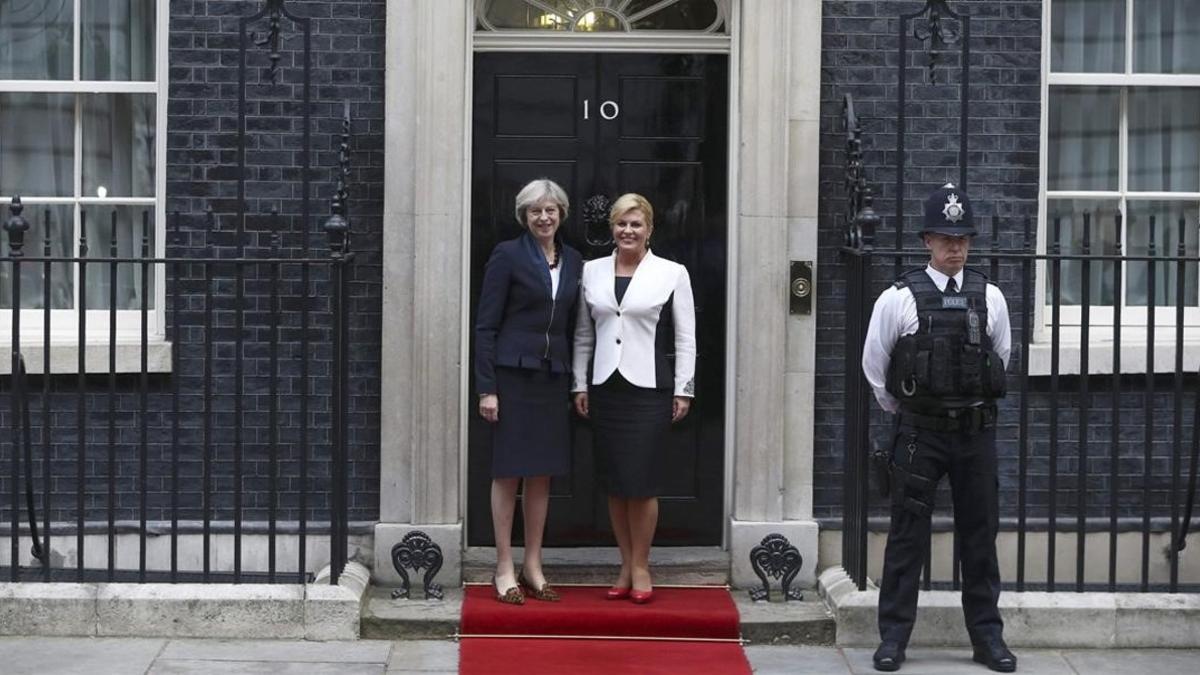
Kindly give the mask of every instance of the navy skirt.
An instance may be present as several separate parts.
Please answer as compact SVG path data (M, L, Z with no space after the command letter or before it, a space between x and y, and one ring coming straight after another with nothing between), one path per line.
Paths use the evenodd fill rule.
M562 475L568 473L570 468L569 413L569 381L566 373L553 374L547 366L539 370L505 367L496 367L497 392L499 399L499 419L493 427L492 450L492 478L501 478Z
M653 497L659 495L665 454L671 423L673 396L671 391L636 387L615 372L605 383L589 387L589 415L593 423L595 464L600 485L608 495L620 497Z

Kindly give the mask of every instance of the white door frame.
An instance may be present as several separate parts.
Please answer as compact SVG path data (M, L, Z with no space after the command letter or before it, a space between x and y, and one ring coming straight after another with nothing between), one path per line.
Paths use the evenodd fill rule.
M737 22L741 2L732 2L727 19L728 35L712 35L624 33L535 34L514 31L476 32L472 5L468 39L474 54L480 52L691 53L726 54L730 56L728 72L728 114L726 242L727 268L726 289L725 392L724 447L722 502L722 548L728 548L729 520L733 489L733 455L734 439L736 362L733 347L736 335L736 295L732 293L737 275L736 243L737 239L737 185L738 73L736 61L738 38ZM466 188L463 209L463 293L460 337L461 343L461 363L470 364L469 337L471 329L469 320L470 190ZM468 427L470 418L475 412L468 395L459 421L461 482L460 507L464 524L470 516L467 506ZM467 186L470 180L472 156L472 133L463 138ZM469 121L471 112L474 73L471 67L465 86ZM465 393L468 387L469 367L463 367L460 374L460 387Z
M728 46L678 39L652 45L640 37L590 36L569 43L560 35L545 43L546 51L663 51L664 46L730 54L726 329L725 547L731 550L733 583L745 585L755 581L743 556L767 532L784 534L799 548L806 562L798 583L811 583L817 550L817 526L812 517L815 316L788 316L787 289L788 258L816 260L821 38L821 5L811 0L730 1ZM439 0L409 0L387 3L383 260L383 325L381 367L380 522L375 529L375 576L379 583L399 582L388 557L391 546L412 529L421 529L443 548L445 577L459 579L464 545L465 490L467 395L469 200L473 59L477 41L480 49L542 49L541 43L475 33L470 3ZM740 41L743 30L754 39Z

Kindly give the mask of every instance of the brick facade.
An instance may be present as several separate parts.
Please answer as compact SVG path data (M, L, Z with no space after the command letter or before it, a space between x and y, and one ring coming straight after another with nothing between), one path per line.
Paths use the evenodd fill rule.
M283 19L279 84L267 83L267 49L251 45L246 74L246 216L244 237L237 237L238 48L239 19L260 10L262 2L222 0L172 0L170 4L167 190L168 257L264 258L274 255L272 231L279 229L278 258L304 257L304 228L311 257L330 257L323 229L333 191L343 103L349 100L352 126L349 215L356 258L350 276L349 520L373 521L378 519L384 58L385 0L298 1L286 3L289 11L312 20L310 217L302 223L302 37L297 24ZM279 325L279 520L297 520L301 343L299 264L281 266L280 313L271 312L272 266L261 264L243 267L243 518L253 521L267 520L270 342L273 326ZM201 519L205 293L204 266L194 263L169 274L167 308L173 295L180 299L179 332L171 338L180 360L175 375L151 375L148 405L148 519L170 520L173 377L180 385L179 469L181 486L179 519ZM109 400L117 410L114 449L118 520L138 519L140 420L137 375L118 375L112 400L107 375L93 374L88 381L87 521L107 519ZM233 491L236 270L232 264L216 264L212 268L214 296L212 432L213 519L232 518ZM311 267L309 352L310 520L328 519L331 330L329 266ZM53 521L75 521L76 376L52 377ZM0 410L5 426L10 420L7 395ZM41 402L33 399L34 425L39 426ZM261 37L268 27L260 20L249 27ZM8 496L10 483L0 478L0 489Z
M919 2L858 1L824 3L822 61L821 225L818 293L817 394L814 490L818 518L840 515L844 406L844 330L846 298L845 270L839 249L843 242L845 139L842 117L843 96L851 94L862 123L867 183L875 193L875 210L884 218L877 243L883 250L895 246L896 146L900 14L919 10ZM968 184L977 213L990 214L1003 203L1006 213L1037 213L1040 97L1041 1L1014 0L1006 2L955 3L972 15ZM905 247L920 247L916 232L923 194L947 181L958 182L959 114L961 73L958 49L947 47L933 84L924 66L929 62L925 49L909 37L907 86ZM891 258L875 261L871 301L894 276ZM885 443L889 422L873 403L873 443ZM1021 310L1012 297L1014 317Z
M262 3L230 0L171 0L166 210L181 214L168 236L168 256L272 256L272 229L283 223L278 252L284 258L304 255L304 228L312 256L329 254L320 226L328 212L343 101L350 101L353 126L350 215L356 259L351 282L350 519L373 522L379 514L379 466L385 0L292 1L288 9L313 21L311 211L308 224L300 223L300 43L293 22L284 20L280 84L265 84L266 52L253 47L248 69L246 234L236 239L238 20L258 10ZM843 366L846 287L841 259L844 149L842 95L852 93L864 124L867 177L884 223L879 246L894 245L895 140L898 14L918 9L920 2L890 0L823 1L821 181L814 476L815 516L828 520L840 515L843 456ZM1038 211L1042 0L963 0L953 5L972 14L969 192L984 221L978 245L991 246L991 215L1001 214L1000 243L1005 248L1022 246L1021 219ZM269 266L250 268L246 285L245 518L265 519L268 351L265 340L275 322L283 327L280 347L282 472L281 520L296 518L299 367L299 279L296 265L284 266L280 315L271 313ZM946 180L957 180L958 70L953 48L946 50L936 85L927 83L925 51L911 46L909 68L907 246L918 246L914 233L921 195ZM204 275L194 264L168 292L182 298L179 377L183 410L180 467L183 483L181 519L198 519L201 462L199 414L203 403ZM1059 399L1051 400L1048 377L1030 380L1029 514L1043 514L1047 500L1051 404L1061 404L1058 504L1073 504L1078 453L1075 404L1079 378L1063 378ZM218 266L214 372L215 519L230 517L232 477L233 287L230 266ZM312 371L313 488L320 490L328 481L329 327L327 270L313 268ZM53 378L54 520L75 520L75 377ZM172 463L171 377L150 377L150 520L170 519L169 475ZM121 374L116 383L118 520L137 518L138 437L137 377ZM1121 407L1134 415L1123 422L1120 466L1123 515L1141 514L1144 437L1144 378L1125 376ZM89 382L88 520L103 520L107 505L108 378L94 374ZM1109 493L1109 403L1104 392L1092 395L1089 497L1092 515L1106 515L1101 502ZM999 432L1002 517L1017 515L1017 395L1005 400ZM1168 502L1172 444L1159 440L1153 444L1151 502L1161 514ZM1154 439L1170 438L1174 399L1167 376L1156 380ZM1010 293L1016 362L1020 357L1022 299ZM875 288L880 291L893 274L890 259L876 261ZM872 416L876 442L888 443L888 422L877 409ZM998 277L1006 289L1019 287L1019 268L1006 264ZM11 485L0 471L0 515L5 523ZM11 424L7 396L0 400L0 424ZM1092 391L1106 392L1112 378L1092 378ZM314 519L326 514L324 502L311 498ZM874 497L875 514L885 510ZM1189 376L1184 391L1196 389Z
M870 302L894 277L893 258L885 254L895 246L896 140L899 14L917 11L922 3L875 0L824 3L822 62L821 211L814 477L816 516L839 526L843 459L844 332L847 291L840 247L843 242L845 139L842 117L842 96L852 94L863 125L867 182L876 194L875 209L882 217ZM952 8L971 14L968 186L977 214L983 215L973 247L978 255L993 245L993 215L999 214L999 247L1017 249L1024 247L1023 218L1038 215L1042 0L954 1ZM926 50L910 37L907 82L905 248L918 248L919 208L925 193L947 181L958 181L960 63L957 47L943 48L935 85L928 82ZM1049 376L1030 377L1026 516L1044 522L1053 493L1058 517L1075 519L1078 494L1080 378L1063 375L1053 396ZM1143 375L1121 377L1118 497L1120 517L1142 516L1145 484L1150 484L1149 503L1157 522L1170 513L1174 410L1173 376L1157 376L1150 407L1154 416L1150 439L1150 481L1145 480L1147 385ZM1022 271L1018 264L1002 263L997 280L1007 297L1014 330L1008 398L1002 402L998 438L1001 517L1009 522L1017 517L1019 499L1019 376L1024 308ZM1087 451L1087 516L1106 518L1111 490L1112 376L1091 376ZM891 442L891 420L872 402L872 444L886 448ZM1196 378L1183 378L1183 439L1189 439ZM1050 491L1051 420L1057 414L1057 484ZM950 513L948 487L944 480L937 500L940 514ZM872 514L886 515L886 501L871 493ZM905 268L925 263L915 258L905 261ZM980 257L975 260L989 273L989 264Z

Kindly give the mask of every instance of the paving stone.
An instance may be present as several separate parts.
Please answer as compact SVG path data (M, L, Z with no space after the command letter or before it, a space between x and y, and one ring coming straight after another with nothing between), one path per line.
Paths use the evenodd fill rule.
M989 673L982 665L974 663L969 649L934 649L910 648L901 670L906 675L961 675L965 673ZM1075 671L1059 652L1048 650L1015 650L1018 660L1018 671L1024 675L1077 675ZM843 649L847 661L855 675L876 674L872 661L874 648Z
M756 675L838 675L851 672L847 663L839 649L832 647L801 646L749 646L745 648L746 655L753 671Z
M8 675L44 675L51 672L57 675L130 675L146 673L166 642L161 639L123 638L95 638L16 637L0 639L0 652L3 662L0 671Z
M270 661L224 661L202 660L181 660L159 659L147 675L212 674L237 675L281 674L288 675L381 675L385 672L383 664L302 663L289 663Z
M1063 657L1077 672L1092 675L1127 675L1131 673L1153 673L1153 675L1193 675L1200 667L1200 650L1183 650L1161 649L1154 650L1138 649L1128 650L1063 651Z
M457 672L459 660L459 645L456 641L442 640L402 640L394 643L388 666L388 674L411 672L427 674L433 672Z
M170 641L162 652L160 659L173 660L255 661L310 663L332 662L337 663L363 663L386 664L392 647L389 641L370 641L317 642L294 640L267 641L253 640L185 640L178 639Z

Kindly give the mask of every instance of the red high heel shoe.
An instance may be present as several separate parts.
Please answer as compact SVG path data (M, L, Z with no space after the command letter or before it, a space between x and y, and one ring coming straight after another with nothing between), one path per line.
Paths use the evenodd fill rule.
M631 601L635 604L644 604L648 603L652 600L654 593L653 589L644 591L631 590L629 594Z
M606 593L606 600L622 600L630 597L631 591L630 587L620 588L615 586L608 589Z

